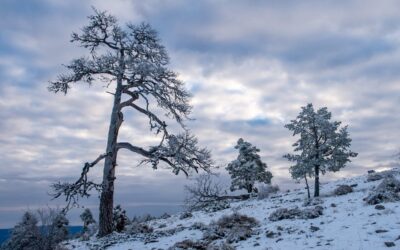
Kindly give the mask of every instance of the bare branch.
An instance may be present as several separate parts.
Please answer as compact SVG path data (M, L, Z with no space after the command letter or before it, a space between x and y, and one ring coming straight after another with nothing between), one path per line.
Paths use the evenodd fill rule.
M184 202L188 209L192 211L195 210L213 209L221 208L225 208L227 201L232 200L244 200L250 198L250 194L240 195L227 195L227 193L219 182L216 182L214 177L216 174L209 173L200 175L196 178L194 184L185 186L186 197Z
M104 11L99 11L93 8L95 14L88 17L90 21L89 25L83 27L82 34L73 33L72 36L71 42L79 42L83 47L91 49L92 54L99 46L104 45L112 49L120 49L117 42L120 42L120 46L122 44L121 40L124 35L120 28L118 27L117 23L117 19L113 16L108 14ZM112 40L108 39L111 37Z
M141 163L150 163L155 170L161 161L168 164L172 168L174 173L178 175L181 170L187 177L192 169L198 172L199 168L209 173L213 163L211 159L210 153L206 148L197 148L197 139L187 133L186 134L174 135L170 135L166 137L166 142L158 146L152 147L148 150L132 145L126 142L121 142L116 145L118 149L124 148L141 155L144 157Z
M157 132L157 134L163 131L166 136L168 136L168 132L166 129L167 126L165 122L160 120L155 114L148 110L148 106L146 109L144 109L138 106L132 102L128 103L125 105L133 108L143 114L144 114L149 117L149 121L150 127L151 130L155 128L157 128L156 134ZM154 122L155 120L155 124Z
M97 184L93 182L88 180L88 174L89 170L99 162L108 156L108 154L100 154L92 163L86 162L82 170L80 178L74 183L62 183L60 182L52 184L52 188L54 191L52 195L54 200L55 199L63 195L67 203L66 210L69 210L70 205L75 206L79 198L79 196L84 197L90 197L89 191L93 189L100 191L101 189L101 184Z

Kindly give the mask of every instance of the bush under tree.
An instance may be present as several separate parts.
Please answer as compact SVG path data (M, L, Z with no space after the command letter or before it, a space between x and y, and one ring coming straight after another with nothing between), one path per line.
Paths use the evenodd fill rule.
M122 232L125 228L126 225L129 224L129 218L127 217L126 212L120 205L118 205L114 208L113 215L113 220L114 230L118 232Z

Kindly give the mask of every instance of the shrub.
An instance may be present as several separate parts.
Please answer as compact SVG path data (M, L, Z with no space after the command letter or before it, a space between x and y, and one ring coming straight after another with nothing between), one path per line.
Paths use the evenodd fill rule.
M374 205L384 202L390 202L399 201L400 199L400 194L399 196L400 188L400 181L399 181L395 178L393 176L389 175L384 179L383 180L366 198L364 198L367 204Z
M185 219L193 217L192 213L191 213L187 211L185 212L184 212L180 215L179 219Z
M208 244L207 242L197 241L193 241L188 239L180 242L175 243L172 247L168 248L168 250L173 250L186 249L203 250L207 250L207 246Z
M234 213L234 214L227 216L222 217L216 222L211 223L208 230L204 233L203 238L209 241L213 241L217 239L226 238L227 243L239 242L237 241L245 240L253 235L253 228L259 225L258 221L255 218L244 215L238 213Z
M270 214L269 219L271 221L277 221L287 219L313 219L318 217L323 214L323 207L321 206L316 206L312 208L298 209L300 208L296 207L291 209L285 208L279 208Z
M158 218L162 219L166 219L171 217L172 216L167 213L165 213L163 214Z
M334 194L339 196L342 195L343 195L353 192L353 188L351 186L347 185L342 185L338 186L334 191Z
M151 233L155 230L152 227L144 223L136 223L136 222L131 224L128 230L130 234L144 234Z
M279 190L279 186L277 185L263 185L259 187L257 195L257 198L260 200L268 198L271 194L274 194L278 192Z
M213 212L228 208L230 207L230 203L223 199L224 195L226 195L226 192L223 187L218 181L216 174L202 174L197 177L192 185L185 186L185 190L186 196L184 201L185 205L189 211L193 211L200 210L209 212Z
M83 222L83 226L81 238L83 240L89 240L91 236L92 236L97 232L98 228L97 224L96 223L90 210L91 209L86 208L82 213L80 216L80 217Z
M114 208L113 213L113 224L114 230L118 232L122 232L125 228L126 225L129 224L129 219L126 214L126 211L122 209L120 205L118 205Z

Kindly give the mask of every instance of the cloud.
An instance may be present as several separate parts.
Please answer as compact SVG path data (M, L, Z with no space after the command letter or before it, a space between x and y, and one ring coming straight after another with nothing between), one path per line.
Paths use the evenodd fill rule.
M399 149L400 77L398 69L400 62L399 1L382 1L378 4L374 1L251 1L123 1L67 1L55 0L18 2L7 0L2 3L0 29L0 142L2 153L0 157L0 198L7 203L0 212L0 227L10 226L18 219L21 208L41 206L45 204L62 205L62 200L50 202L48 185L57 180L73 180L78 176L83 163L92 160L104 151L112 96L106 93L104 84L96 84L90 87L80 83L66 96L52 94L46 90L47 82L65 70L62 65L87 52L69 41L71 32L79 30L86 22L86 16L91 13L91 5L116 15L121 22L149 22L158 30L161 40L170 53L171 67L178 72L193 94L193 120L187 124L198 137L201 144L210 148L218 165L224 166L237 156L233 147L240 136L260 148L262 157L283 189L294 186L288 175L289 164L281 157L291 151L295 139L283 126L297 115L301 107L312 101L317 107L327 106L335 119L349 125L352 147L360 155L343 171L323 177L323 181L344 176L360 174L371 168L383 168L395 165L394 155ZM140 157L122 151L117 173L116 200L128 206L131 216L141 204L159 212L169 203L175 208L183 199L183 186L189 182L183 176L175 176L167 169L154 170L146 167L137 167ZM121 132L121 140L131 141L139 145L149 145L155 141L154 135L148 130L146 119L128 111ZM92 172L94 180L101 180L101 164ZM84 203L95 208L98 200L94 197ZM76 211L72 220L77 223Z

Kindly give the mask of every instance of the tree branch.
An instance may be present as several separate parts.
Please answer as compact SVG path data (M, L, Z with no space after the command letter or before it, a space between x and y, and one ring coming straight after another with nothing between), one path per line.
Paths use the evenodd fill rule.
M63 195L64 195L67 202L66 210L68 210L72 202L72 206L77 205L77 203L79 196L84 197L90 197L89 190L90 192L93 188L100 192L101 188L101 184L97 184L91 181L88 181L88 174L89 170L93 167L99 162L108 156L109 154L105 153L98 156L92 163L86 162L82 170L80 178L76 182L72 183L62 183L60 182L52 184L52 188L55 192L52 195L54 200L55 199Z

